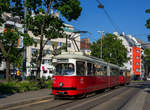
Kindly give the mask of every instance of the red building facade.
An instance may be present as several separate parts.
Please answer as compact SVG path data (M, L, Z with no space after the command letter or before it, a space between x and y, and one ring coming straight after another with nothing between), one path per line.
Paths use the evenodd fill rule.
M133 57L132 55L133 60L132 58L133 62L132 64L133 68L133 72L136 77L140 77L141 71L141 48L134 46L132 49L132 53Z

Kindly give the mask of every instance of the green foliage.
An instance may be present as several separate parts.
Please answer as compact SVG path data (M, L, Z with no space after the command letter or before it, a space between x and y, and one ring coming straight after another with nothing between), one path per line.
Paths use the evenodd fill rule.
M144 55L145 53L144 59L146 62L146 63L150 69L150 48L149 50L148 48L144 50Z
M4 12L9 13L10 13L14 16L21 16L19 17L23 18L23 8L24 10L23 4L23 0L0 0L0 25L2 25L5 21L6 20L2 19L2 15Z
M1 83L0 84L0 93L3 94L11 94L23 92L30 91L40 90L38 89L42 88L48 88L52 87L52 81L51 80L45 81L42 82L42 86L39 86L38 82L34 81L30 81L26 80L28 81L15 82L17 81L12 81Z
M54 9L56 9L60 11L62 15L63 16L69 21L73 20L72 19L76 20L78 17L78 15L79 17L82 10L82 8L80 6L80 2L77 0L54 0L55 5L54 3Z
M25 46L29 46L33 44L33 40L28 34L24 34L24 33L18 31L17 27L14 25L10 25L12 26L6 28L8 29L4 32L1 32L0 35L0 50L2 54L2 57L5 59L7 68L6 69L6 79L9 80L9 76L10 72L9 70L10 68L10 64L12 64L16 66L19 65L21 66L22 64L22 56L24 49L24 47L23 48L18 48L18 40L22 35L23 39L24 37L23 44ZM17 16L19 16L21 24L22 23L24 22L21 22L25 20L23 20L24 16L24 0L0 0L0 26L8 20L4 17L1 17L4 15L9 13L11 17L11 20L13 17L13 19Z
M144 12L149 13L150 13L150 9L148 9Z
M49 81L44 81L44 84L46 88L51 88L52 86L52 80L47 80Z
M150 27L150 17L146 22L145 26L147 26L145 27L149 29ZM150 14L150 9L147 9L145 12L149 14Z
M102 59L107 62L119 65L119 66L123 66L123 63L127 62L130 59L127 56L127 50L123 44L122 46L122 41L117 38L118 37L112 34L107 34L102 38L104 39L101 39L96 42L93 42L93 43L90 48L91 48L91 55L95 56L96 57L100 58L101 50L100 52L101 46L101 40L102 40Z

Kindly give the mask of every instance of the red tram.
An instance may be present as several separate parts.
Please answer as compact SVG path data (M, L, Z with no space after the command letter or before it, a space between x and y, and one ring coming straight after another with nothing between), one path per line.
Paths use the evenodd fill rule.
M119 66L105 62L95 57L93 57L85 55L84 54L79 52L69 53L65 52L67 53L61 53L63 54L56 56L53 60L54 65L55 63L56 71L56 75L53 76L52 94L56 96L61 96L59 95L68 96L73 96L82 95L99 90L114 87L124 83L129 83L130 79L129 77L125 76L126 70L127 69L122 69L122 75L120 75L120 70L121 70Z

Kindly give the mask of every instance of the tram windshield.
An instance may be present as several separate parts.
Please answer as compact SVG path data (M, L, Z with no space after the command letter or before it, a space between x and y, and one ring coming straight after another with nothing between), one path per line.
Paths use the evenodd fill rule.
M74 64L70 63L60 63L56 65L56 75L73 75L75 73Z

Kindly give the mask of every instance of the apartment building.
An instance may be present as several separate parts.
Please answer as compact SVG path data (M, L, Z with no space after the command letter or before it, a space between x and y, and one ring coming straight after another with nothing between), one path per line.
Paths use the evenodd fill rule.
M80 51L86 53L84 54L90 55L91 54L90 45L90 39L88 38L83 38L82 40L81 38L80 47Z
M116 32L113 33L118 36L118 38L122 40L123 45L127 48L128 52L128 55L127 56L131 59L126 63L124 63L124 67L130 70L131 78L134 79L139 79L144 77L144 66L142 56L144 53L143 49L140 42L138 42L136 38L131 35L125 35L125 33L123 33L120 35Z

